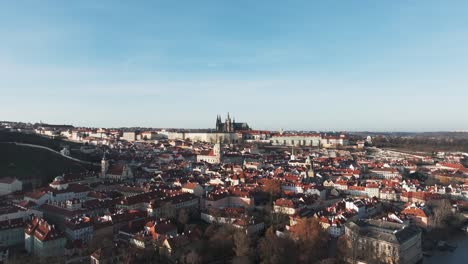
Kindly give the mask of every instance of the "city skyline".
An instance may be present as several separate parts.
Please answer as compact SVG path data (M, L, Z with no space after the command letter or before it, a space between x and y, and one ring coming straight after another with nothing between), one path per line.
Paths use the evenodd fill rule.
M351 133L355 132L358 133L363 133L367 132L372 133L446 133L468 133L468 130L438 130L428 131L420 130L422 131L414 130L352 130L316 129L291 129L287 127L283 127L275 129L264 129L260 128L250 127L251 130L256 131L265 131L276 132L280 133L281 131L288 132L306 132L329 133ZM176 129L185 130L203 130L208 131L210 130L214 132L217 130L216 127L174 127L152 126L143 126L139 125L129 126L94 126L88 125L81 123L58 123L46 122L45 120L33 121L11 120L0 120L0 122L13 123L41 124L48 125L56 125L60 126L63 125L67 126L69 125L77 128L110 129L117 129L138 128L145 129L168 130L178 130Z
M25 0L0 2L0 263L177 263L186 264L219 263L247 264L318 263L383 263L387 264L462 263L468 249L468 123L463 120L468 111L468 0L439 1L311 0L199 0L141 0L137 1L93 0Z
M458 117L467 112L468 52L464 47L468 44L468 19L464 14L468 4L463 1L386 2L364 1L328 1L324 3L300 1L284 4L267 1L238 1L234 3L215 1L172 3L160 1L143 1L138 4L116 3L112 1L65 3L58 1L27 1L19 3L0 3L0 17L2 41L0 45L0 86L1 92L0 119L27 122L69 123L79 126L106 127L132 127L213 128L216 114L230 112L240 121L250 123L254 129L278 130L282 128L294 130L343 131L443 131L468 130L468 124Z

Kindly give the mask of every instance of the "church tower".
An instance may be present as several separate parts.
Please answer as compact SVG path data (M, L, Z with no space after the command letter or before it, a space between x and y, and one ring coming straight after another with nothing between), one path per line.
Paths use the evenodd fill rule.
M221 158L222 150L221 144L219 141L214 145L213 149L214 155Z
M306 173L307 177L315 177L314 168L313 160L312 162L310 156L308 156L305 163L306 165L307 171Z
M103 157L101 161L101 177L105 177L107 173L109 166L109 162L106 158L106 152L104 152Z
M218 157L220 162L221 162L222 148L221 144L221 140L219 138L216 140L216 144L213 147L213 154L217 157Z
M292 148L290 158L291 162L292 161L296 160L295 154L295 150L293 146Z
M232 123L230 116L230 115L228 112L225 124L225 132L233 132L233 128Z
M221 124L221 119L220 115L217 115L216 123L216 127L214 128L216 128L216 132L220 132L222 131Z

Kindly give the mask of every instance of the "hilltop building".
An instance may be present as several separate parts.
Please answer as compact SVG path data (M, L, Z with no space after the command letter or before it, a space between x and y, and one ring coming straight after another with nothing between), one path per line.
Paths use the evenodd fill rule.
M250 126L246 123L236 123L234 118L232 121L229 113L228 113L224 123L220 120L222 120L220 115L217 116L216 125L216 132L222 132L231 133L241 131L250 130Z
M236 119L231 119L230 114L223 123L220 115L217 116L215 129L205 130L198 130L176 131L160 131L159 134L164 135L170 140L190 140L194 142L205 142L214 143L219 142L227 144L238 143L243 140L243 133L245 133L252 130L247 123L239 123L234 120Z

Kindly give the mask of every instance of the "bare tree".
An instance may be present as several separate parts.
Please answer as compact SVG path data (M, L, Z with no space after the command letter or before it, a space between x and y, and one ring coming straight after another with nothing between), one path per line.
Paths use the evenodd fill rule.
M300 250L300 256L303 261L309 261L313 260L317 261L325 257L327 252L326 250L327 246L328 238L328 233L321 225L317 218L305 218L298 221L298 222L294 227L294 235L297 240L297 244Z
M443 200L433 200L428 203L428 204L431 208L433 212L432 218L431 225L436 228L443 228L447 226L447 223L449 219L453 216L452 207L449 201L445 199L441 199Z
M345 235L339 238L337 245L338 255L342 260L346 262L350 262L354 264L356 263L360 253L360 247L358 237L355 233L351 231L347 231Z
M236 254L236 256L241 257L248 257L250 254L250 240L248 236L244 230L240 230L235 233L233 237L234 239L234 243L235 247L234 250Z
M281 237L277 237L274 230L270 227L267 231L265 237L261 239L258 247L258 251L260 258L260 263L270 264L291 263L298 263L298 250L293 240L287 238Z
M192 250L185 256L185 262L188 264L198 264L202 263L202 259L200 255L196 252Z
M183 224L184 226L189 222L190 218L190 217L187 211L184 208L180 210L179 213L178 219L179 223Z

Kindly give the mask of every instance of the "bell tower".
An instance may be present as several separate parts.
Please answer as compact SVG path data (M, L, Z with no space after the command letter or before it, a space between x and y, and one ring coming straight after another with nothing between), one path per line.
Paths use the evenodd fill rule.
M214 145L213 150L213 152L215 156L221 157L222 147L221 148L221 144L219 141Z
M295 150L293 146L292 148L290 158L291 161L294 161L296 158L295 154Z
M101 161L101 177L105 177L107 173L109 166L109 162L106 158L106 152L104 151L103 157Z
M307 172L306 173L307 177L315 177L314 166L314 164L310 157L311 156L308 156L305 163L306 163Z

